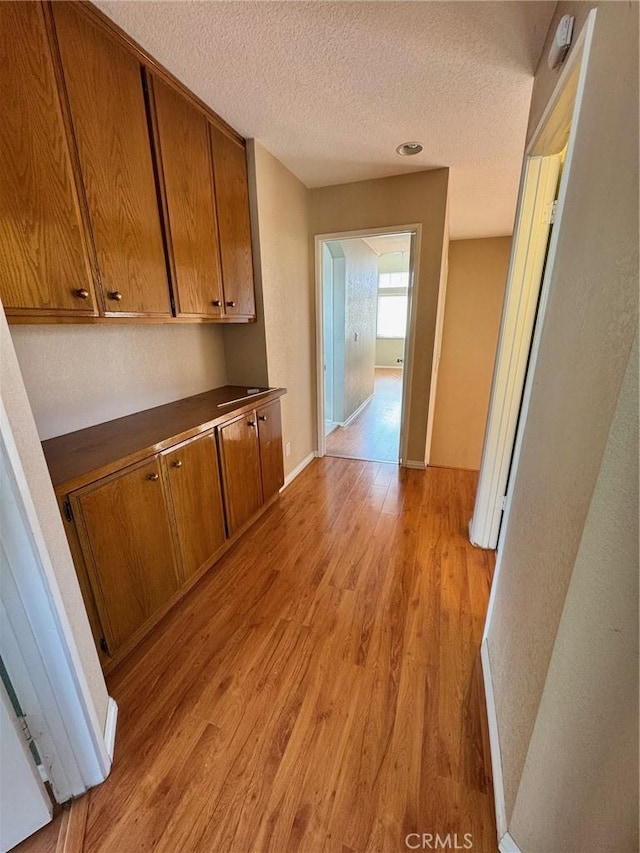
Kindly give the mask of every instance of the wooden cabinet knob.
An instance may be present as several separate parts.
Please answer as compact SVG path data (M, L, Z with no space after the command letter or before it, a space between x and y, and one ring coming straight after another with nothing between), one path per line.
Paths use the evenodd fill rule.
M267 416L265 415L259 415L259 420L263 422L266 422L267 420Z
M184 463L180 460L176 460L172 462L172 467L177 468L181 468L183 464Z
M246 424L250 427L254 427L256 426L256 422L253 420L249 420Z
M215 299L212 301L212 305L215 307L220 307L221 305L221 300L219 299Z
M151 473L147 475L147 479L150 481L156 481L159 479L159 475L156 473Z
M85 300L89 297L89 291L83 288L79 288L79 289L74 290L74 294L77 298Z
M118 291L110 291L108 294L108 298L111 300L117 301L121 301L123 297L122 298L122 293Z
M231 301L227 301L226 304L229 307L234 307L236 306L236 302L232 300Z

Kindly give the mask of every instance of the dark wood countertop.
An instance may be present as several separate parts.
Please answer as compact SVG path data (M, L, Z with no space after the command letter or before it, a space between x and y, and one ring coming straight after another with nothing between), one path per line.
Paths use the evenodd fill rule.
M58 494L70 491L190 438L266 402L279 398L287 392L284 388L260 388L258 394L247 396L247 386L228 385L77 431L46 440L42 445L53 484Z

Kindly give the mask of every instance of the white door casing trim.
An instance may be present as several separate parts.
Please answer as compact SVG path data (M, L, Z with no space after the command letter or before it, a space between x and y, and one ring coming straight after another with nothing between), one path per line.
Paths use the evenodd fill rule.
M497 542L521 400L538 302L541 278L547 250L548 235L551 227L551 207L555 198L561 157L557 156L525 158L519 196L517 220L513 238L487 422L474 513L469 528L471 544L479 547L495 548Z
M1 635L3 660L26 714L37 722L34 736L41 749L54 794L59 802L63 802L104 781L111 769L111 760L103 729L98 719L33 502L4 405L0 398L0 443L1 507L4 523L0 535L5 556L2 562L2 620Z
M596 13L595 8L590 12L527 149L523 165L507 288L496 357L475 507L470 526L470 539L473 544L485 548L497 548L501 521L503 530L506 525L510 500L509 477L517 468L520 435L528 406L527 384L533 372L559 235L577 128ZM560 154L566 144L567 150L558 192L554 224L549 242L543 281L540 282L546 244L542 225L536 217L547 216L552 194L553 176L560 166ZM532 224L537 224L539 232L531 235ZM537 316L534 303L539 297Z

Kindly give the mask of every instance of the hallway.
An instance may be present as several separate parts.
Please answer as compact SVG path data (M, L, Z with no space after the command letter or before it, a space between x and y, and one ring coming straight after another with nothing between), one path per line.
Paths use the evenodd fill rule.
M450 470L413 471L382 464L327 458L314 461L238 544L163 621L136 653L107 679L121 711L113 772L104 784L91 792L84 848L87 853L142 851L201 853L346 853L390 853L406 849L404 838L411 832L472 833L475 853L495 853L496 833L479 648L493 568L493 554L470 547L465 533L477 482L473 473Z
M375 368L374 395L368 404L348 426L335 428L326 438L326 454L332 456L383 462L397 463L399 456L399 443L403 370L396 368Z

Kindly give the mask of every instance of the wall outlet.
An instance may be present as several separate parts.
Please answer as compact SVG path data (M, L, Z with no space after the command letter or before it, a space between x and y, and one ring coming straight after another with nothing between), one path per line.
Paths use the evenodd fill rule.
M286 442L285 447L285 453L286 457L289 457L291 453L291 446L290 442Z

